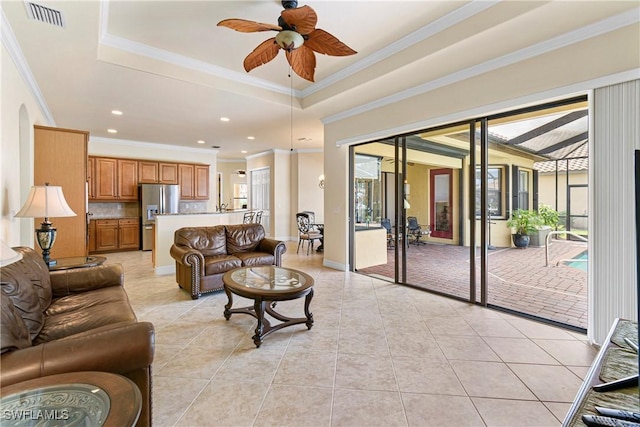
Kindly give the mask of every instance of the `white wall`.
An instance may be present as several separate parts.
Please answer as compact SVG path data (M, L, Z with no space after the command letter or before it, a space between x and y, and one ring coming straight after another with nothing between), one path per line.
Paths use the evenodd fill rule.
M12 216L20 209L33 183L33 125L52 125L39 108L38 102L31 89L23 79L12 57L16 51L9 52L3 42L1 53L1 68L0 141L0 187L1 191L0 202L1 219L0 226L0 238L11 246L23 245L33 247L33 219L17 219Z

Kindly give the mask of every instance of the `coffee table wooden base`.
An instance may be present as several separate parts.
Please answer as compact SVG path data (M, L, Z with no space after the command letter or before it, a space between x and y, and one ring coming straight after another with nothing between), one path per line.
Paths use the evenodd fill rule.
M255 330L255 334L252 338L255 345L259 348L263 341L263 339L271 333L286 327L298 324L305 324L309 330L313 325L313 315L309 310L310 304L313 297L313 288L309 288L305 298L304 309L305 317L301 318L291 318L275 311L276 302L259 297L255 297L254 305L241 308L232 309L233 301L233 294L226 285L224 289L229 301L225 306L224 316L228 321L233 313L241 313L251 315L257 319L257 325ZM265 317L265 313L282 322L276 325L272 325L269 319Z

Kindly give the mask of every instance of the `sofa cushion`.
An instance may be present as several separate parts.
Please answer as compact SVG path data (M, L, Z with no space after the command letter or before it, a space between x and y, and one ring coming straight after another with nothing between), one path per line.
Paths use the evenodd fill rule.
M265 231L261 224L240 224L236 225L226 225L226 247L227 253L232 254L254 251L260 243L265 237Z
M225 226L214 226L212 227L186 227L176 230L174 236L174 244L181 246L185 246L199 251L205 256L222 255L227 254Z
M205 257L205 275L211 275L223 273L235 268L242 266L242 261L237 257L232 255L228 255L220 255Z
M54 300L46 312L45 323L39 335L33 341L34 345L59 339L119 322L136 321L135 315L131 308L127 295L123 287L114 286L94 290L90 292L69 295Z
M242 262L243 267L244 266L269 265L273 265L275 261L275 258L273 254L266 253L262 252L249 252L247 253L236 253L235 256L239 258Z
M50 281L50 273L47 265L45 264L41 255L32 249L27 247L18 247L13 248L24 256L20 261L4 267L2 271L3 277L8 270L17 269L24 275L29 278L39 298L41 310L44 312L50 304L52 300L52 287Z
M28 347L31 346L31 341L28 328L20 315L15 309L11 299L2 291L0 291L0 320L1 332L0 341L2 354L6 352Z
M1 286L2 290L9 298L16 311L20 316L28 329L31 341L35 338L43 327L44 321L44 316L38 295L30 279L21 272L19 268L8 268L13 266L13 264L2 268Z

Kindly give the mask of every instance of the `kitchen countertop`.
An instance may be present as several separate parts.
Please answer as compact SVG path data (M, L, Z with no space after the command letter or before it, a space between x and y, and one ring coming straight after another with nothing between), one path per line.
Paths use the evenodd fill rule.
M221 211L215 212L201 212L193 213L189 212L183 213L173 213L157 214L157 216L165 216L186 215L205 215L235 213L243 212L247 212L249 210L245 209L241 209L237 210L228 210L220 212Z

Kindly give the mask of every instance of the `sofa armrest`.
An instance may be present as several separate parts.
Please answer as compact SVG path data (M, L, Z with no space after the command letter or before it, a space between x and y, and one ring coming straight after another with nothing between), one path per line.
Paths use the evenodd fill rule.
M200 275L200 276L204 276L204 257L202 253L197 250L185 246L181 246L173 244L170 249L170 254L174 259L178 263L190 268L196 268Z
M124 273L122 265L118 264L108 264L85 268L77 268L50 272L50 277L53 295L54 298L74 294L81 293L97 289L113 286L124 286Z
M140 369L147 369L153 362L155 343L155 334L153 324L148 322L137 322L133 323L121 323L110 325L66 338L2 354L0 368L1 387L31 379L60 373L80 371L99 371L123 374Z
M257 247L258 251L273 254L275 258L274 265L281 266L282 254L286 253L286 246L284 242L277 240L268 238L264 238Z

